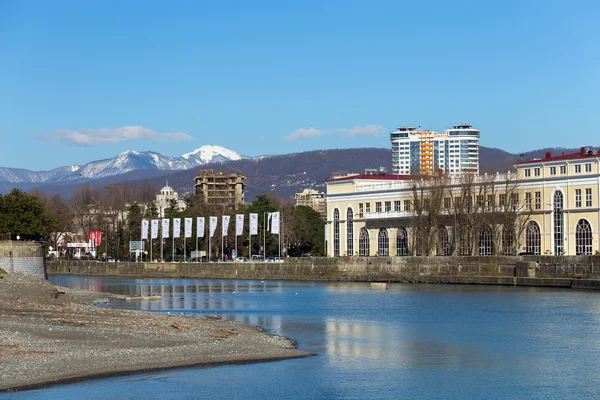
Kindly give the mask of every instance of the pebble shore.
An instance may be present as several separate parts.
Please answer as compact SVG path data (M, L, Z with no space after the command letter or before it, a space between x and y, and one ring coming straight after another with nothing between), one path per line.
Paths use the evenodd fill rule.
M0 387L1 392L36 388L48 385L146 371L182 367L277 360L309 356L313 354L297 350L294 342L286 338L268 334L253 326L214 319L94 307L89 304L115 299L121 296L97 292L56 287L44 280L20 274L0 274Z

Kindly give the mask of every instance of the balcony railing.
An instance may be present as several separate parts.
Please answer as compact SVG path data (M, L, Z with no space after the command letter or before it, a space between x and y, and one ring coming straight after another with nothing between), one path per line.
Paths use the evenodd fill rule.
M369 212L365 213L365 219L375 219L396 218L407 218L416 216L416 211L389 211L387 212Z
M491 184L491 183L500 184L507 181L515 181L517 177L515 173L498 173L496 174L487 174L474 176L472 181L459 176L451 176L442 184L449 186L459 185L469 183L480 184L484 183ZM355 186L355 192L387 191L396 190L409 189L413 187L414 181L407 180L397 181L390 180L388 181L361 183L357 183ZM425 187L427 187L427 182L425 182Z

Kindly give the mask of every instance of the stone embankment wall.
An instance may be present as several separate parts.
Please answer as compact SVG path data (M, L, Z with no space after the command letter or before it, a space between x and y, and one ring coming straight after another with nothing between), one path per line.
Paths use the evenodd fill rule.
M373 257L361 258L349 257L327 258L290 258L281 263L111 263L92 261L56 261L47 263L48 274L96 275L148 277L177 277L219 279L266 279L289 280L390 282L487 284L563 287L572 287L592 289L600 289L600 260L599 256L559 257L508 257Z
M251 263L120 263L89 261L64 261L48 262L48 273L53 274L116 275L125 276L218 278L233 279L278 279L301 280L352 281L386 281L405 282L437 280L441 277L449 278L458 276L467 277L513 277L516 262L522 259L518 257L377 257L361 258L342 257L338 258L291 258L282 263Z
M536 262L536 277L543 278L559 278L592 279L600 279L600 256L586 256L582 255L580 256L523 256L524 261Z
M46 277L45 260L45 248L43 243L39 242L13 241L0 241L0 267L7 272L19 272L44 278Z

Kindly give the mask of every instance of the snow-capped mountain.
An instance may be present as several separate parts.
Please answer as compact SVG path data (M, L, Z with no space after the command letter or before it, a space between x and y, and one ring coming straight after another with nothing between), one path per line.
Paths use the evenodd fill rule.
M102 178L121 174L140 169L175 170L183 170L210 163L222 163L246 158L235 152L219 146L206 145L179 157L164 156L158 153L149 151L144 152L132 151L125 151L112 158L91 162L81 166L76 165L61 167L48 171L31 171L23 169L0 167L0 182L22 183L27 182L35 183L72 181Z
M244 157L234 151L218 146L205 145L189 153L184 154L180 157L197 165L201 165L209 163L233 161L243 159Z

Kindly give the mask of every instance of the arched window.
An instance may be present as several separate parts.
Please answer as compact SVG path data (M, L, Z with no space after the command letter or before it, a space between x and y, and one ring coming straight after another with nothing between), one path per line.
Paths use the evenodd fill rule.
M354 255L353 236L353 210L349 207L348 206L347 213L347 254L348 256L352 256Z
M333 242L334 248L334 256L339 256L340 254L340 221L339 223L340 216L338 208L334 209L334 244Z
M408 247L408 236L406 228L401 226L397 229L396 242L396 256L409 256Z
M491 229L487 227L485 227L480 230L479 237L479 256L489 256L493 254L493 241Z
M577 224L575 237L576 241L576 255L592 255L592 232L591 227L588 221L584 219L580 219Z
M367 229L363 226L360 231L359 238L359 256L369 256L370 251L369 248L369 235Z
M459 255L464 256L472 255L471 254L471 247L469 231L467 227L461 226L463 227L459 227L458 231L459 247Z
M553 209L554 215L553 214L554 228L554 255L562 255L564 252L564 214L563 207L564 209L563 195L561 191L557 190L554 195Z
M441 224L438 229L438 243L436 251L437 255L442 256L450 256L450 245L448 231L446 227Z
M540 228L538 224L534 221L529 221L526 230L526 247L525 251L536 255L540 255L541 243Z
M378 238L378 254L381 256L388 256L389 254L389 238L387 229L385 227L381 227L379 231Z
M514 237L514 230L512 226L506 226L502 228L502 255L515 255L516 251Z

